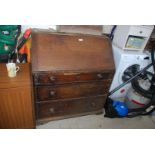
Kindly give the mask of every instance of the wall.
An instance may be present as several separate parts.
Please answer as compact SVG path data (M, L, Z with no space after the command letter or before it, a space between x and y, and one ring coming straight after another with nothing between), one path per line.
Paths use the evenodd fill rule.
M56 30L56 25L22 25L22 29L23 33L26 29L31 28L47 29L52 29ZM114 25L103 25L103 33L108 34L110 33L113 26Z
M34 28L45 29L52 29L56 30L56 25L22 25L22 31L23 33L26 29L30 28Z
M103 33L108 34L110 34L112 29L113 25L103 25Z

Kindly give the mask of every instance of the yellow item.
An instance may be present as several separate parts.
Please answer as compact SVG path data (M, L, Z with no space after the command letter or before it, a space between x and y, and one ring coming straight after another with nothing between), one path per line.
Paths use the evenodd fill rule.
M31 36L22 47L19 51L20 54L22 54L26 53L27 55L27 62L30 63L30 58L31 50L30 52L31 48Z

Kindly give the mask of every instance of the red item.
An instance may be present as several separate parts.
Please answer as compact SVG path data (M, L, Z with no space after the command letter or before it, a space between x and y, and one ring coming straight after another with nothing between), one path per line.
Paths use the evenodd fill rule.
M142 106L146 105L144 104L132 99L131 101L135 104Z
M124 93L125 91L125 89L123 89L119 92Z
M24 34L24 38L27 39L31 33L32 31L32 29L30 28L26 30Z

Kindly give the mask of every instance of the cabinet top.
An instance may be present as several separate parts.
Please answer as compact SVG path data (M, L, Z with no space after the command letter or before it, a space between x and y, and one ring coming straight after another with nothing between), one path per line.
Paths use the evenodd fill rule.
M114 64L113 60L111 43L109 39L105 36L95 36L91 35L75 34L58 33L40 32L33 32L32 35L32 70L35 71L57 71L64 70L62 71L69 70L103 70L113 70L114 68Z
M19 87L23 87L27 85L30 85L31 80L30 71L30 65L27 63L21 64L17 64L18 67L19 65L20 69L17 73L16 77L11 78L9 77L8 76L6 65L7 64L1 63L0 66L0 88L8 88Z

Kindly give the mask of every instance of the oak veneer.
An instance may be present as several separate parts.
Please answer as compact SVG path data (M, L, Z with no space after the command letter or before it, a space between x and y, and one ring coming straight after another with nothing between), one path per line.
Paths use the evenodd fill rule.
M103 111L103 108L107 95L112 79L114 72L114 65L112 53L111 43L109 39L104 36L86 35L81 34L53 33L47 32L33 31L32 36L32 69L34 84L35 98L36 114L36 118L38 123L44 123L51 120L61 119L83 115L91 114L95 114Z
M7 74L6 65L4 64L0 64L0 128L7 129L7 128L12 129L31 128L35 128L34 110L33 99L32 81L31 80L30 68L29 64L17 64L20 68L20 70L17 74L17 76L13 78L9 78Z

